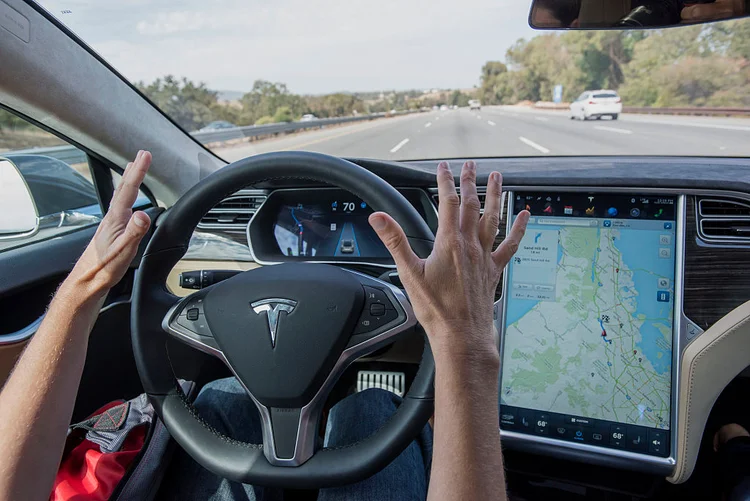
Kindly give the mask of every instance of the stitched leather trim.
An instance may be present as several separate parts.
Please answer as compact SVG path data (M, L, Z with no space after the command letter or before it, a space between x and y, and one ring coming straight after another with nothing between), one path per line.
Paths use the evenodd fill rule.
M671 483L681 483L687 480L693 472L708 413L692 408L701 406L702 402L695 403L695 395L696 373L701 363L711 364L716 363L721 364L723 360L714 360L707 356L728 340L734 340L733 336L750 322L750 317L744 316L709 342L705 334L710 334L711 329L696 339L693 343L708 342L690 361L686 368L684 359L681 379L688 378L687 392L684 410L680 402L679 409L682 416L678 422L678 446L676 458L677 463L673 475L667 478ZM727 383L744 369L747 363L735 369L729 369L724 365L720 365L719 373L728 372ZM714 389L711 403L711 407L725 387L726 383ZM728 316L746 306L742 305L728 314ZM698 443L691 453L691 447L696 439ZM694 347L689 345L684 356L688 355L690 349ZM681 429L684 429L684 440L680 441L682 437ZM721 319L716 325L720 328Z

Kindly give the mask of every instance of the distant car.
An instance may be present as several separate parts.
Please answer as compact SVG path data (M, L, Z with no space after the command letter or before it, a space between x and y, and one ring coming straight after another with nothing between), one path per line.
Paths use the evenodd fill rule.
M433 111L435 111L439 110L439 107L437 105L433 105L432 108Z
M218 130L236 128L237 126L229 122L225 121L215 121L208 124L204 127L199 130L201 132L217 131Z
M609 90L596 90L592 91L584 91L570 106L570 119L588 120L590 118L600 119L604 116L610 116L613 120L617 120L622 110L622 104L620 96L615 91Z
M481 110L481 102L478 100L470 100L469 102L469 106L470 110Z
M301 117L300 122L309 122L318 120L318 119L315 115L311 114L306 114Z
M342 254L350 254L354 253L354 243L352 239L344 239L341 243L340 250Z
M448 106L446 105L441 105L440 108L441 111L445 111L448 110Z

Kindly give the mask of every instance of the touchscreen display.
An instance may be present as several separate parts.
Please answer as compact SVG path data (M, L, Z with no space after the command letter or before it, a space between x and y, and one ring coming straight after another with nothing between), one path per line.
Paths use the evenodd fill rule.
M507 269L500 397L501 429L667 457L669 445L676 233L676 197L578 193L517 193L513 195L513 218L524 208L532 213L528 227L519 249Z
M280 206L274 222L273 230L276 241L283 255L296 257L345 258L357 257L364 258L387 259L390 255L368 222L368 216L373 212L366 203L350 195L337 191L330 191L330 196L319 196L314 200L305 201L297 200Z

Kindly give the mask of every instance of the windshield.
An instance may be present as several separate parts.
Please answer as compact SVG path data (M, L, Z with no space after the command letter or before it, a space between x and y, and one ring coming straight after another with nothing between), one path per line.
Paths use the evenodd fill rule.
M447 158L564 155L659 155L750 156L750 19L648 31L534 31L528 27L529 3L507 0L432 1L282 0L276 2L175 0L111 2L88 0L40 0L41 4L90 45L185 130L223 159L231 161L257 153L281 150L312 150L340 156L405 160Z

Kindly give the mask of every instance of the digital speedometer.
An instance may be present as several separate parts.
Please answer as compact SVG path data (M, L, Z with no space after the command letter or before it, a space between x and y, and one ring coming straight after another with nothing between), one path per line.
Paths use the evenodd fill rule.
M281 189L273 191L250 222L247 232L251 252L257 261L264 264L293 261L308 261L338 263L359 263L380 266L393 266L393 259L368 222L368 218L374 211L366 202L347 191L335 188L302 188L298 189ZM428 195L421 189L402 189L401 193L415 208L431 227L436 226L436 214Z

